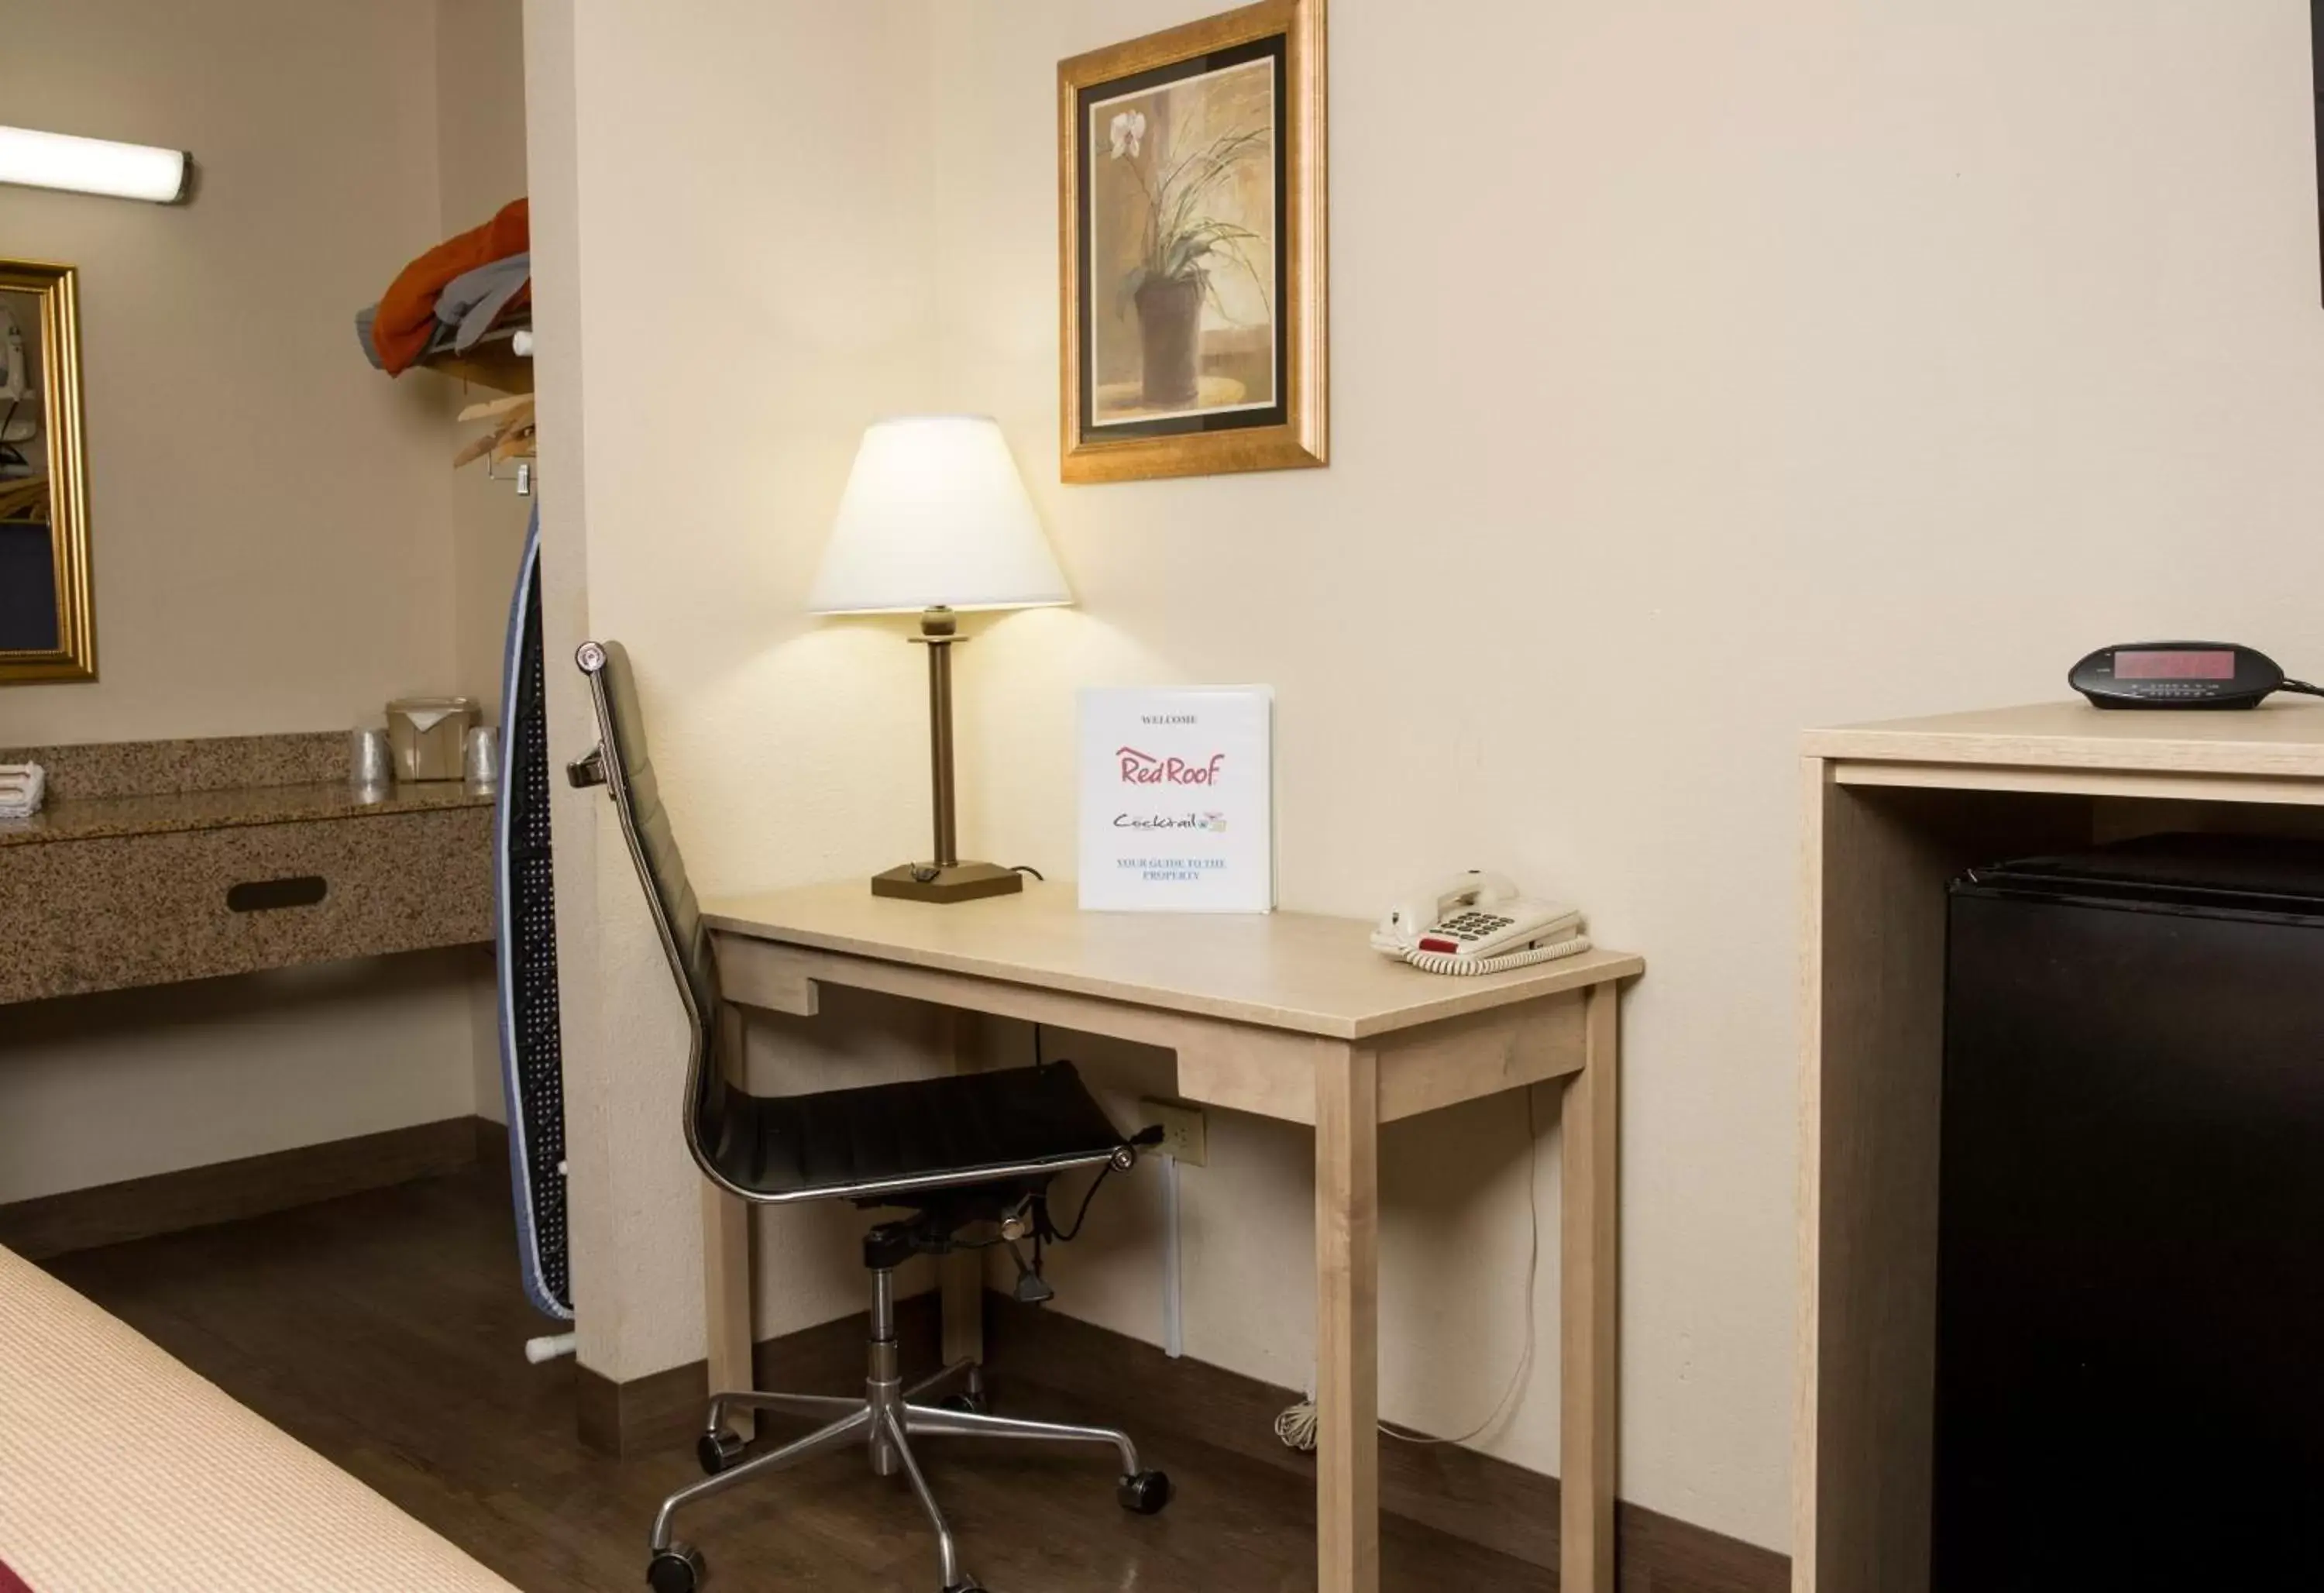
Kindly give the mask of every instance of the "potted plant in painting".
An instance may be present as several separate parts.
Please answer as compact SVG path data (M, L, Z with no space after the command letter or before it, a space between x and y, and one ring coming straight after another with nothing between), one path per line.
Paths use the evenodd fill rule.
M1212 200L1245 164L1262 156L1269 136L1265 127L1221 134L1196 151L1167 162L1158 141L1149 155L1147 116L1139 110L1115 114L1110 125L1111 160L1127 162L1147 199L1141 260L1126 276L1121 292L1136 310L1140 331L1142 397L1148 405L1176 408L1194 402L1200 387L1200 319L1204 301L1217 301L1208 273L1222 265L1250 273L1263 296L1267 291L1245 249L1259 235L1212 213Z

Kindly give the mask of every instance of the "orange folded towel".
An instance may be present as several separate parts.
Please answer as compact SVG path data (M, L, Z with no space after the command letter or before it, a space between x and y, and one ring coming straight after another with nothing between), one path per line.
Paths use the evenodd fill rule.
M520 198L503 208L491 221L437 245L407 265L381 300L371 334L383 366L392 375L399 375L420 358L436 329L434 311L438 297L447 283L474 268L530 249L529 199Z

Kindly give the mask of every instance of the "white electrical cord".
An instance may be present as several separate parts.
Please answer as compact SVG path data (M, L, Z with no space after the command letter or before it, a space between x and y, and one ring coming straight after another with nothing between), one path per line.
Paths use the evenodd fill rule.
M1165 1246L1163 1311L1165 1354L1173 1360L1184 1357L1183 1276L1181 1163L1176 1156L1164 1157Z
M1539 1150L1533 1089L1525 1089L1527 1134L1527 1203L1530 1228L1524 1332L1519 1358L1502 1397L1483 1422L1458 1437L1434 1438L1405 1431L1384 1422L1376 1423L1381 1435L1416 1445L1460 1445L1474 1440L1499 1424L1511 1409L1529 1378L1535 1360L1541 1238L1537 1199ZM1286 1409L1275 1420L1274 1430L1280 1441L1294 1450L1312 1451L1316 1448L1319 1424L1316 1401L1311 1397ZM1546 959L1519 953L1536 962ZM1587 949L1586 938L1575 949Z
M1496 956L1476 958L1413 949L1404 954L1404 960L1416 968L1435 975L1472 976L1501 972L1574 955L1591 949L1593 943L1586 934L1575 934L1570 938Z

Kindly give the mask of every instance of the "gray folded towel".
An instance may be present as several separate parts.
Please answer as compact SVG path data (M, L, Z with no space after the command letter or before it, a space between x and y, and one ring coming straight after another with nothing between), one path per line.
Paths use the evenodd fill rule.
M377 304L373 304L358 310L355 317L355 330L365 358L374 369L385 369L374 340L373 333L377 313Z
M354 319L355 331L365 358L374 369L383 370L384 366L373 340L373 329L376 319L377 306L372 305L358 310ZM462 335L461 328L438 321L422 355L423 359L452 348ZM477 335L481 337L484 329L480 328Z
M467 352L490 329L514 294L530 281L530 254L523 252L488 263L451 280L439 293L433 311L439 327L456 328L452 345L456 352Z

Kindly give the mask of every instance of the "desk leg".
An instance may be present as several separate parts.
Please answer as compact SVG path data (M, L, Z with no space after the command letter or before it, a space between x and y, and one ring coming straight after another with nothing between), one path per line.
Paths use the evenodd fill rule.
M984 1358L984 1251L958 1249L938 1261L941 1298L941 1357L945 1366L970 1361L982 1365ZM975 1072L982 1068L978 1014L954 1008L949 1014L952 1062L956 1073Z
M1618 1036L1616 986L1592 986L1585 1000L1585 1068L1568 1078L1563 1103L1562 1376L1561 1588L1567 1593L1612 1593L1615 1588L1618 1280Z
M1318 1358L1318 1593L1379 1593L1379 1511L1377 1204L1378 1098L1377 1053L1367 1047L1332 1048L1318 1059L1316 1083L1317 1355Z
M755 1386L752 1351L752 1285L749 1204L704 1179L701 1183L707 1381L710 1393L749 1391ZM741 1009L730 1004L722 1006L719 1021L719 1055L711 1060L737 1079L742 1077L747 1030ZM755 1421L749 1411L730 1411L728 1423L746 1440L754 1435Z

